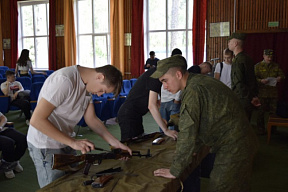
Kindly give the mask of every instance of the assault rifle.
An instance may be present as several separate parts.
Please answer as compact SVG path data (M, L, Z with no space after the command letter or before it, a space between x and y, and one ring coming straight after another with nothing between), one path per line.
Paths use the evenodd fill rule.
M94 165L97 160L97 165L101 164L102 160L105 159L119 159L125 157L131 158L133 156L137 156L141 158L143 156L147 158L147 157L151 157L150 150L151 149L148 149L147 154L141 154L140 151L132 151L132 156L130 155L128 151L124 151L120 149L112 149L112 151L111 152L96 154L84 154L80 155L60 154L53 154L53 162L52 169L67 170L78 170L81 168L85 165L84 169L83 174L88 175L89 171L90 168L93 163ZM80 162L84 162L75 168L71 168L71 164L72 165Z

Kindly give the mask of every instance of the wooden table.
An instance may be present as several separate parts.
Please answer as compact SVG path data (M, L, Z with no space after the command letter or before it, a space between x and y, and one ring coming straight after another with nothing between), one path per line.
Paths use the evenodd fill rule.
M163 191L168 192L176 192L181 187L179 179L169 179L161 177L156 177L153 175L153 171L159 168L169 168L173 159L176 143L172 138L164 137L165 141L160 144L162 145L152 145L153 138L144 142L128 145L133 150L141 151L141 154L146 154L148 149L150 149L152 157L146 158L133 157L127 161L113 160L103 160L101 165L91 166L88 177L82 173L83 169L73 173L68 174L56 180L38 191L40 192L49 191L86 191L84 192L91 191L108 192L112 191L117 192L154 192L159 192ZM86 186L81 185L83 182L90 179L92 174L110 168L115 168L120 166L123 170L122 172L114 174L112 179L102 188L94 188L90 185ZM186 178L191 171L197 164L196 162L188 168L183 175L182 179ZM203 158L198 158L198 163Z

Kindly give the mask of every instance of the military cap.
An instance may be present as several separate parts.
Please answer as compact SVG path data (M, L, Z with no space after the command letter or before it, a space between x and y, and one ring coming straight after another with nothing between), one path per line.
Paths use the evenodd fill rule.
M264 51L264 55L271 56L273 56L274 52L272 49L265 49Z
M156 79L162 77L170 68L175 67L185 67L183 68L187 69L187 64L186 60L183 56L179 55L175 55L162 60L158 61L157 65L157 69L156 70L150 77L151 77Z
M228 36L228 40L230 40L234 38L236 39L243 40L244 41L246 37L246 34L242 33L232 33L232 34L229 38Z

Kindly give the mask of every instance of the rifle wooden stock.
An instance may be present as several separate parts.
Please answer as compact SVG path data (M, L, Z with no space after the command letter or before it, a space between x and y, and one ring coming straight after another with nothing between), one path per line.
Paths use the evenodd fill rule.
M53 157L53 162L52 169L67 170L67 166L68 167L73 164L81 162L85 162L85 167L83 172L86 176L88 174L90 167L95 161L98 161L98 164L101 164L102 160L105 159L119 159L123 157L127 157L131 158L131 156L128 152L124 152L124 151L118 149L114 149L113 152L96 154L85 154L79 155L59 154L54 154Z

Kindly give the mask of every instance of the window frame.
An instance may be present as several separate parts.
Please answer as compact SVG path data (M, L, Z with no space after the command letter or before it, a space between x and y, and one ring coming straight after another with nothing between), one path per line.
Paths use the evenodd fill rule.
M97 65L96 53L95 48L96 50L95 43L95 37L102 37L104 36L106 40L106 47L107 59L107 63L103 64L102 62L101 66L106 65L111 63L111 53L110 46L111 48L110 37L110 0L108 0L108 16L107 20L108 24L108 32L106 33L101 32L99 33L95 32L94 21L94 13L95 15L94 6L94 0L85 0L87 1L91 1L92 13L92 21L91 19L92 25L92 33L86 33L80 34L79 31L79 16L78 18L79 13L79 9L78 2L84 0L75 0L74 3L75 16L74 17L75 22L76 42L78 46L77 47L76 51L77 59L76 63L79 65L81 65L80 60L81 59L80 54L80 50L79 52L80 47L79 44L81 35L82 36L91 36L93 56L93 66L89 66L95 68L95 67L99 67L101 65Z
M49 56L49 0L37 0L33 1L18 1L17 3L19 16L18 14L18 49L19 57L22 50L26 48L24 46L23 48L24 40L29 38L33 38L34 43L34 47L35 59L33 69L36 70L48 70L49 68L49 62L47 59L47 66L47 67L42 68L38 67L38 62L40 62L40 59L38 58L38 54L36 54L37 46L36 39L42 37L46 37L47 39L47 58L48 59L49 59L48 54ZM35 28L35 17L34 6L40 4L46 4L46 30L47 28L46 34L48 35L36 35ZM23 16L22 9L20 9L24 6L29 6L32 5L33 7L32 11L33 10L32 14L33 18L33 35L29 35L25 36L23 35L23 31L22 14ZM31 52L33 51L29 50L31 54Z
M189 32L193 33L193 26L192 24L190 29L189 26L189 14L193 14L193 5L193 0L186 0L186 15L185 28L179 29L168 29L168 12L169 10L168 5L168 1L170 0L164 0L166 1L165 10L166 20L165 25L165 29L159 30L150 30L149 27L149 0L145 1L144 2L144 19L145 17L144 24L144 42L145 46L144 48L145 56L145 60L148 59L149 52L154 48L150 48L150 44L149 33L165 32L166 37L166 57L168 57L172 54L169 51L169 41L168 37L170 32L185 32L186 36L185 44L185 51L186 55L182 55L186 58L188 66L191 66L193 62L192 60L193 58L193 54L190 54L192 56L189 56L189 50L190 52L189 45L189 40L188 36ZM189 10L189 1L192 1L191 6L192 4L190 13L188 12ZM191 39L193 45L192 37L191 35ZM158 51L156 50L152 50L156 52ZM193 15L192 16L192 21L193 19ZM184 52L183 49L182 52ZM160 58L163 59L165 58Z

